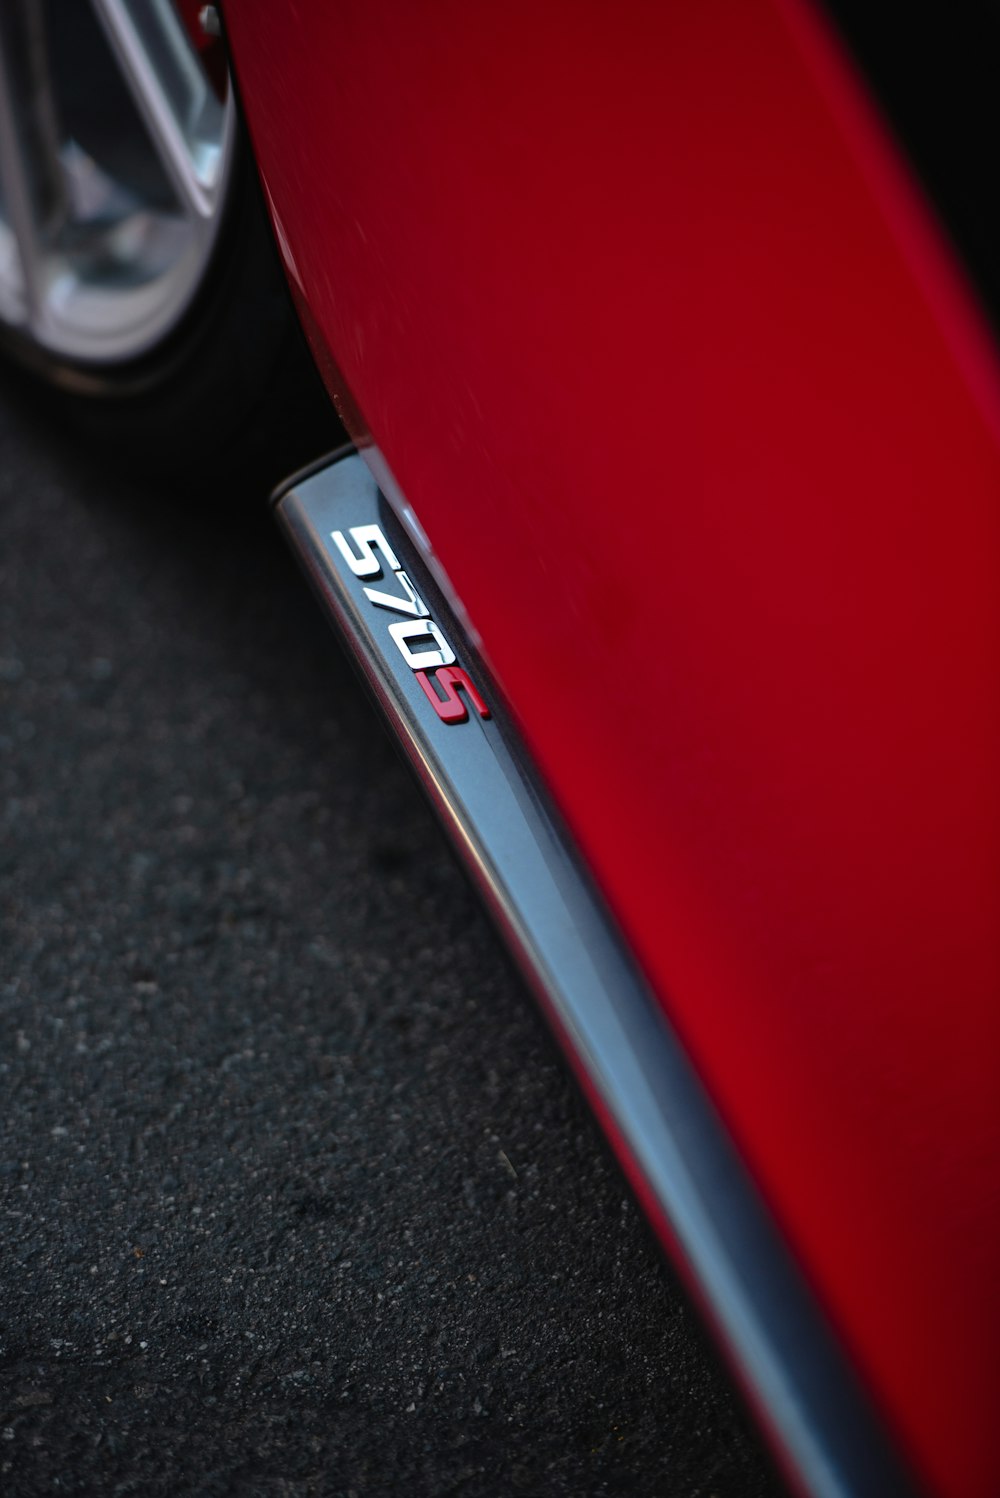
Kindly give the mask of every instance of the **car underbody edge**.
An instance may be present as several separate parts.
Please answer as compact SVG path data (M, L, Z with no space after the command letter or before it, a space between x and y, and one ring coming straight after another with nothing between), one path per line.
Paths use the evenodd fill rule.
M340 635L543 1006L654 1218L706 1309L795 1486L815 1498L887 1498L913 1489L810 1292L771 1220L684 1052L576 857L486 669L420 551L360 456L348 450L286 485L275 499L278 518L328 617Z

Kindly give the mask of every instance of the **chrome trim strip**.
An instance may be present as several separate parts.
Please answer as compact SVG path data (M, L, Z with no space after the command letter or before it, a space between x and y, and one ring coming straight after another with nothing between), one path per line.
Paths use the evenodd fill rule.
M277 496L277 515L322 604L346 643L562 1039L596 1093L664 1218L675 1246L794 1482L813 1498L886 1498L913 1490L845 1358L745 1170L685 1053L576 859L488 675L362 458L350 453L289 483ZM488 721L471 712L463 724L442 724L387 630L387 614L365 599L365 579L352 573L330 533L375 524L380 525L406 572L492 709Z

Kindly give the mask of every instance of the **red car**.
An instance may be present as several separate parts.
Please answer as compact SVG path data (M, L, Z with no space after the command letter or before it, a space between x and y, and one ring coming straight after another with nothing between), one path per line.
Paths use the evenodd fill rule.
M989 241L933 152L920 158L961 256L833 22L809 0L604 7L234 1L217 11L155 0L20 1L0 17L0 315L8 348L54 385L76 418L154 462L183 460L197 475L279 475L307 457L323 419L256 198L258 171L271 230L314 361L353 445L279 488L276 512L547 1010L643 1204L727 1352L793 1484L809 1495L930 1493L981 1498L1000 1490L996 1432L1000 973L1000 374L982 270ZM879 39L848 6L842 19L877 74ZM76 66L98 24L110 44L91 68ZM917 116L889 85L902 135ZM972 110L987 49L968 72Z

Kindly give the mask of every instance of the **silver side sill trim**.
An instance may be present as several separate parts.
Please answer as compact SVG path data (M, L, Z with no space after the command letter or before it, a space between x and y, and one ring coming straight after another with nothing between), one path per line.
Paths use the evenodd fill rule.
M349 451L291 481L276 497L277 516L326 613L345 642L577 1068L611 1122L611 1130L662 1216L672 1253L680 1261L795 1486L813 1498L889 1498L914 1491L878 1420L737 1155L691 1064L576 858L489 678L423 560L360 456ZM470 707L465 722L442 723L387 625L406 616L371 604L364 587L400 592L387 564L378 576L356 576L332 535L378 525L408 580L490 707L488 720ZM436 640L418 642L431 660Z

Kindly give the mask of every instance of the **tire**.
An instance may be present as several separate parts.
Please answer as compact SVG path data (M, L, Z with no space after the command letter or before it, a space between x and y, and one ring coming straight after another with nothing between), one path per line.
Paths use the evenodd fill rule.
M45 386L62 416L108 456L222 495L266 492L284 476L345 439L318 375L295 312L273 239L245 130L234 101L227 129L227 164L209 250L193 284L185 288L183 311L135 356L86 358L86 348L59 349L0 318L0 339L6 352ZM74 86L86 108L88 87L97 113L109 88L105 55ZM10 54L22 41L11 37L8 20L6 69L0 72L12 94ZM79 116L81 99L72 103Z

